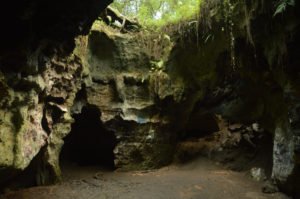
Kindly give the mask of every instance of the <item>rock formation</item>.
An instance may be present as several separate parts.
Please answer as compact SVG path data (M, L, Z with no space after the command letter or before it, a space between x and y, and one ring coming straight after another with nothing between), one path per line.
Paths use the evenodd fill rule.
M59 159L65 138L71 131L74 115L81 114L84 107L92 107L99 111L99 119L104 129L115 135L117 142L114 151L115 167L122 169L147 169L160 167L171 162L176 151L177 143L189 136L205 136L215 132L226 132L227 136L234 132L243 132L235 138L236 142L244 139L250 146L255 147L249 132L267 133L273 137L273 153L272 180L284 191L295 196L299 196L299 170L300 136L299 132L300 104L299 62L298 57L299 45L299 4L287 7L283 14L274 15L274 6L271 0L250 2L241 0L219 1L205 1L202 6L199 22L182 24L183 32L178 33L176 27L171 34L153 34L129 30L125 33L104 23L105 19L96 20L110 1L46 1L40 2L32 0L15 5L13 2L2 8L10 12L1 12L1 20L6 19L2 24L5 29L1 37L0 62L0 184L8 182L28 167L34 167L37 185L57 182L61 176Z

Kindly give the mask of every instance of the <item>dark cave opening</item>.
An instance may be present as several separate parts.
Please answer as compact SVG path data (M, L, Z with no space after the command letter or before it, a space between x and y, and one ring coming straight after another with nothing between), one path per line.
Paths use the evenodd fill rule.
M97 107L89 106L85 106L82 110L80 114L73 115L75 121L72 125L71 131L68 136L64 139L64 145L61 153L60 160L61 164L68 163L74 163L80 166L99 166L105 169L113 170L115 166L114 163L114 155L113 151L116 145L116 138L113 132L106 130L102 123L100 119L101 113Z
M262 169L267 178L271 177L273 165L273 134L267 130L263 129L258 123L247 124L235 123L230 122L219 115L194 110L191 115L186 125L185 132L179 140L176 151L175 160L180 163L186 163L194 161L202 157L206 157L218 163L231 170L238 171L249 171L253 168L258 168Z
M205 137L211 135L211 134L220 130L218 125L218 121L216 116L214 114L197 112L193 112L190 118L189 119L185 129L186 133L184 135L183 140L191 139L195 139Z

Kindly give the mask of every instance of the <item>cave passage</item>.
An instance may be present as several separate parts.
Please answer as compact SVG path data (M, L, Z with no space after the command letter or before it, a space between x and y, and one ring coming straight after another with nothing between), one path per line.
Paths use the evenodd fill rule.
M101 113L98 108L92 106L88 106L83 108L81 114L73 115L75 121L72 126L70 134L64 139L65 143L62 149L60 160L62 164L67 163L74 163L80 166L101 166L102 168L114 170L114 155L113 150L116 145L116 138L113 132L109 131L104 128L103 124L100 119Z

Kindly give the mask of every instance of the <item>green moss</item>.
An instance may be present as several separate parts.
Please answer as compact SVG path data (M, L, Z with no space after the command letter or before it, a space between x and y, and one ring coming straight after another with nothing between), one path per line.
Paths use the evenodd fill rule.
M4 167L4 168L13 166L14 156L15 136L13 126L11 126L11 122L12 113L6 110L2 111L1 109L0 111L0 116L1 120L0 127L0 155L1 153L0 160L0 167Z
M175 46L175 47L171 55L171 59L168 64L168 68L173 77L180 76L184 79L187 85L198 88L210 88L214 85L217 80L217 61L221 53L229 49L228 40L226 39L226 35L219 30L221 32L211 33L215 35L213 40L211 40L205 43L205 39L201 40L199 44L195 43L187 43L182 46Z

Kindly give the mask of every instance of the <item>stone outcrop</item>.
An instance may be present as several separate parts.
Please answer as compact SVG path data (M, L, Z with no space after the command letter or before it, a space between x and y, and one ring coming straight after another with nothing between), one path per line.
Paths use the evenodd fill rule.
M28 167L33 158L39 153L43 147L48 155L44 154L44 163L55 173L51 178L60 176L58 165L58 161L60 149L63 143L62 139L70 130L70 125L72 121L70 114L70 108L74 101L75 95L81 84L81 74L83 70L81 62L76 55L71 56L64 58L56 55L51 57L43 57L45 60L41 66L44 69L39 74L22 77L21 73L10 76L7 76L3 84L3 88L7 89L5 96L1 100L1 114L2 118L1 127L1 154L6 154L1 157L0 165L3 169L8 168L16 170L23 170ZM50 179L39 179L46 183Z
M173 129L172 122L175 118L169 113L179 105L180 97L183 93L182 85L174 81L162 70L152 71L151 56L147 48L142 45L138 34L120 34L119 31L108 27L102 21L96 21L88 38L87 52L82 59L87 60L87 64L90 71L84 87L86 94L86 98L82 104L95 105L101 112L101 120L109 131L114 132L117 138L118 144L114 150L115 158L115 167L123 169L140 169L155 168L169 163L172 159L172 155L176 138L176 134L172 133Z
M0 184L4 183L29 166L34 158L40 160L36 169L40 171L36 175L38 185L56 181L60 176L60 172L58 160L61 146L63 145L62 139L70 130L70 126L73 120L69 113L77 91L81 86L83 70L83 64L74 51L74 38L78 35L88 33L93 22L99 15L102 10L108 5L109 1L39 1L31 0L29 1L15 2L11 1L1 7L1 23L5 30L1 32L0 63L0 168Z
M182 40L187 42L174 48L171 58L167 66L167 72L176 77L180 76L186 84L187 88L201 93L196 101L194 108L195 115L201 117L206 114L220 114L229 121L246 124L259 123L267 132L272 133L274 137L272 178L282 190L286 191L298 198L299 182L299 149L298 117L299 79L299 62L294 52L299 50L296 43L299 43L299 21L296 14L299 10L299 3L292 6L287 6L283 13L279 15L274 15L276 8L271 1L258 2L232 1L221 2L213 1L204 3L202 9L202 15L199 26L198 35L191 31L193 36L183 36ZM187 41L192 38L192 42Z

